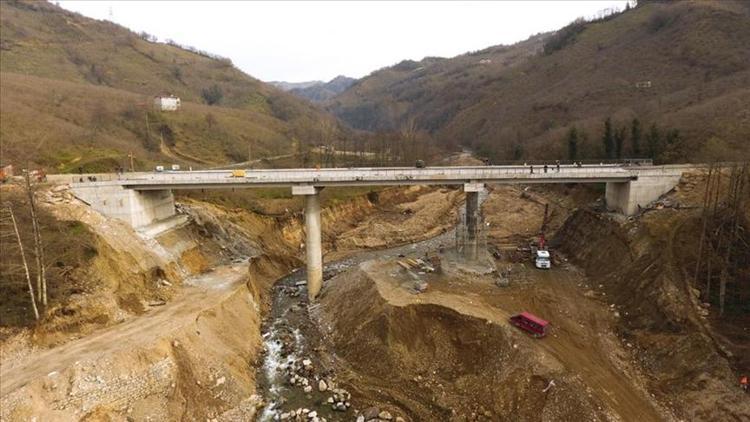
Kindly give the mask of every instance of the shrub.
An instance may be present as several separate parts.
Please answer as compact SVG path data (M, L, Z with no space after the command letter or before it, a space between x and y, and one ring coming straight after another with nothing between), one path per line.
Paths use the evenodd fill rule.
M544 54L550 54L565 47L575 41L577 35L585 29L587 23L581 18L579 18L559 30L548 38L543 47Z
M214 84L210 87L203 89L201 94L203 98L208 105L214 105L219 103L223 98L223 92L217 84Z
M656 10L651 17L648 23L648 27L651 32L657 32L662 29L668 26L673 22L674 18L671 14L664 10Z

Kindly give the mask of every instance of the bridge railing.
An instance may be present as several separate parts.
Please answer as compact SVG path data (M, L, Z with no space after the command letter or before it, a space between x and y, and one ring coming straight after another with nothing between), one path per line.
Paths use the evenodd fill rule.
M628 177L631 172L619 166L609 165L586 166L580 167L568 165L561 165L558 171L557 166L548 166L547 170L534 166L525 166L504 167L488 166L451 168L445 167L411 168L325 169L246 170L239 178L231 171L170 172L166 173L149 173L127 178L123 184L164 184L197 183L201 184L216 183L264 183L275 184L352 182L437 181L445 180L447 182L517 178L521 179L550 178L569 178Z

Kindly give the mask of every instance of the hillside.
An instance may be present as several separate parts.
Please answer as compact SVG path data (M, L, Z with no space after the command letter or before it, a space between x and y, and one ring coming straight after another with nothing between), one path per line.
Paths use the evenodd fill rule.
M135 154L137 167L167 161L199 166L247 160L249 147L254 158L288 153L294 139L313 140L322 121L334 122L331 116L306 102L251 77L234 67L230 60L173 44L155 43L149 34L137 34L110 22L93 20L44 2L3 2L0 6L0 75L3 122L0 132L3 162L32 162L68 172L81 166L89 170L108 169L125 164L128 152ZM182 110L171 113L155 111L152 105L153 95L171 93L182 99Z
M573 126L587 135L578 145L578 158L602 157L601 139L604 120L611 115L615 128L624 127L637 117L645 130L655 123L664 140L666 130L679 130L679 150L669 160L748 157L747 139L750 129L746 112L750 99L750 10L746 2L641 2L637 8L588 23L574 23L555 33L538 35L511 46L498 46L448 59L427 58L419 62L408 61L374 72L328 102L326 107L354 128L373 130L399 129L414 124L448 145L463 144L495 159L567 158L566 132ZM637 88L636 83L649 81L651 87ZM634 154L627 144L623 155Z
M317 79L312 81L297 82L275 81L268 81L269 84L278 88L284 91L289 91L293 89L302 89L313 86L326 83Z
M294 87L288 91L296 95L310 100L314 102L323 102L343 92L356 82L356 79L341 75L327 82L323 83L323 82L304 87Z
M323 102L343 92L356 82L356 79L342 75L340 75L327 82L316 80L317 81L295 82L273 81L268 83L278 88L314 102L317 103Z

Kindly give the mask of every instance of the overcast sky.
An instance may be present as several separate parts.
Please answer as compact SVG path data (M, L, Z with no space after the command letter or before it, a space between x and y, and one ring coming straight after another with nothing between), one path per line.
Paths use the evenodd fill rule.
M306 2L134 1L81 1L66 0L58 2L65 8L93 18L111 20L137 32L145 31L163 40L168 39L230 58L236 66L255 77L265 81L278 80L287 81L328 80L340 74L358 78L382 67L394 64L404 59L419 60L426 56L449 57L499 44L511 44L537 33L558 29L578 17L591 17L603 9L614 7L625 8L625 0L578 1L432 2Z

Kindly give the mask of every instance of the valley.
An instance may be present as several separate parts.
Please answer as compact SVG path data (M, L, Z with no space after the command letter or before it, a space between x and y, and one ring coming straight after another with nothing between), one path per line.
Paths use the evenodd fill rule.
M7 0L0 7L0 422L294 421L298 422L651 421L750 421L750 124L750 6L746 1L657 0L550 3L525 16L516 13L529 5L513 2L373 4L245 2L213 3L66 2ZM540 25L577 14L581 16L563 26ZM454 48L451 57L423 56ZM361 63L382 63L364 74ZM232 58L204 50L213 46Z

